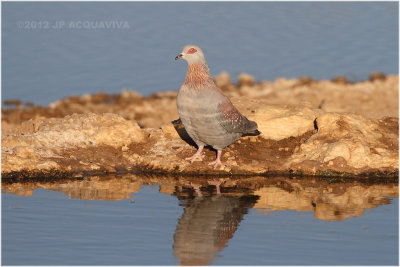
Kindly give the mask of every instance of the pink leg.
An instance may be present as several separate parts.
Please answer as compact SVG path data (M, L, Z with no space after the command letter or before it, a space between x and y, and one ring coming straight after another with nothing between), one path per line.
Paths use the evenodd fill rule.
M202 193L200 187L202 186L198 185L193 185L192 184L193 188L199 197L203 196L202 195Z
M192 164L194 160L195 161L198 157L199 158L201 162L202 160L204 156L205 155L201 155L201 153L204 147L204 145L200 145L196 153L190 157L184 159L187 160L191 161Z
M217 150L217 156L216 160L208 164L209 165L214 165L214 169L219 166L223 166L222 167L224 166L221 161L222 150Z
M191 184L185 183L185 186L191 187L195 190L196 194L200 197L202 196L201 187L201 185L199 184L195 184L191 182L189 183Z
M213 185L217 186L216 187L217 193L218 194L222 193L220 191L220 185L226 182L224 181L226 180L211 180L213 181L208 181L208 184Z

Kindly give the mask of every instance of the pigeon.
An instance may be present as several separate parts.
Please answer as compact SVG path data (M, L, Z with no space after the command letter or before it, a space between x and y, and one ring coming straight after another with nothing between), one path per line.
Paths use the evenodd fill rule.
M177 108L180 119L187 133L197 145L198 149L194 155L186 159L192 162L197 159L202 160L204 156L201 155L203 148L208 145L217 150L217 159L209 164L214 166L214 169L219 166L223 167L221 160L222 150L226 147L233 143L245 134L258 134L257 123L249 120L238 111L228 98L218 89L210 75L208 67L203 53L200 47L193 45L186 45L178 56L174 60L182 59L186 60L188 64L188 69L185 80L180 89L177 98Z

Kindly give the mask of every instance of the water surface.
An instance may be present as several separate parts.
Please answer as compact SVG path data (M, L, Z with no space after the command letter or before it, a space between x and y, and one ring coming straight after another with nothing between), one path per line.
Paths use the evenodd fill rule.
M173 265L179 264L216 265L398 265L398 183L393 181L380 181L372 183L364 181L309 178L294 179L253 177L229 179L146 177L130 175L91 177L83 179L67 179L60 181L42 181L2 183L2 264L9 265Z
M316 79L330 79L342 74L353 81L365 80L373 70L389 74L398 73L398 2L392 2L262 2L242 3L222 2L214 3L154 2L150 3L136 2L3 2L2 7L2 100L13 98L45 105L64 97L102 91L109 93L120 93L123 88L136 90L145 95L156 92L179 89L186 72L186 63L173 60L185 44L192 43L198 44L204 50L212 76L227 70L235 79L240 72L253 74L257 80L274 80L278 77L296 78L302 76L310 76ZM124 27L99 28L98 23L123 23ZM89 28L71 27L85 22L90 23ZM57 27L61 22L66 24L62 27Z

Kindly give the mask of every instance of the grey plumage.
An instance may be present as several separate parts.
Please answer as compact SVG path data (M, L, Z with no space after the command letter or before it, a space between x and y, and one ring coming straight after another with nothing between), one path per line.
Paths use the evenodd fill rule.
M177 99L178 114L185 128L189 135L198 146L203 145L209 145L218 150L224 148L239 139L243 134L252 133L257 129L257 124L249 120L238 111L232 104L229 99L225 96L216 87L206 90L193 92L186 90L180 90Z
M188 134L199 147L198 152L188 159L192 161L197 158L201 157L201 151L205 145L209 145L216 149L218 152L216 161L212 163L215 167L222 164L220 160L222 149L236 141L244 134L257 133L257 123L249 120L236 109L231 102L216 86L209 74L207 65L203 54L200 48L194 45L187 45L176 59L183 58L188 62L188 70L185 81L179 91L177 99L177 107L180 118Z

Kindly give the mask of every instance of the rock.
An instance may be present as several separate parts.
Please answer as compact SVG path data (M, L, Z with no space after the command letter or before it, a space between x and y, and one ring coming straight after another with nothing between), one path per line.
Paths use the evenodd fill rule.
M255 81L254 77L246 73L241 73L240 75L239 73L238 79L239 87L246 86L252 87L254 85L254 81Z
M217 87L221 88L223 90L227 88L227 87L231 85L231 79L230 75L226 72L222 72L214 78L214 81Z
M35 169L42 170L40 171L46 170L57 169L59 166L56 162L52 161L45 161L38 163Z
M321 110L298 106L286 106L268 105L265 101L251 100L244 98L239 98L233 97L231 100L235 106L239 109L239 111L249 119L257 122L259 131L261 132L261 136L265 138L265 139L280 140L293 136L299 136L309 131L314 130L314 121L321 112Z
M382 81L386 80L386 75L382 73L378 72L374 72L370 74L369 79L369 80L373 82L374 81L379 80L377 81Z
M310 77L308 76L302 76L304 77L300 77L296 82L297 83L292 86L294 87L305 86L309 86L314 83L316 82Z
M398 146L398 131L396 128L389 131L381 126L382 122L375 120L365 118L359 115L346 115L334 113L326 113L317 118L318 132L300 146L299 150L291 156L285 166L291 167L296 166L296 168L303 167L308 168L306 162L313 161L326 164L330 161L338 158L342 158L347 167L351 167L355 173L360 173L364 169L384 169L395 170L398 165L398 149L392 149ZM336 167L332 169L330 165L330 169L344 170L345 168ZM398 125L398 118L395 123Z
M32 127L20 127L20 134L9 134L2 137L2 172L15 171L25 169L48 169L54 167L58 167L57 163L45 161L50 157L63 157L63 150L82 148L88 147L109 146L116 148L143 141L145 137L145 133L140 129L136 123L128 121L117 115L113 114L109 114L99 115L90 113L82 115L77 114L68 116L62 119L51 119L35 121L28 121L26 125L32 125Z
M397 75L386 76L386 80L381 80L374 82L366 81L348 84L341 84L330 81L323 80L310 82L310 80L304 79L303 80L278 78L275 82L263 82L258 85L254 85L252 90L248 89L241 91L243 97L260 100L267 104L280 106L289 105L295 106L300 105L307 105L313 108L319 108L326 112L355 113L360 114L368 118L374 118L378 119L385 116L398 117L398 92L399 84Z
M144 135L137 124L126 120L120 116L113 114L98 115L90 112L89 114L81 115L76 114L68 116L62 119L58 119L50 120L46 123L42 123L36 133L32 136L38 146L42 146L58 148L75 147L83 147L91 145L109 145L113 147L117 147L134 142L139 142L143 140Z
M35 157L35 153L34 149L28 146L16 146L13 150L15 156L23 158L31 158Z
M339 76L335 77L333 80L332 78L332 82L339 84L346 85L344 84L348 84L350 83L346 77L342 76Z
M297 79L280 78L273 82L254 83L254 78L247 74L241 74L239 78L240 88L233 84L228 73L222 73L215 78L216 83L230 98L239 111L248 118L257 122L261 135L244 137L225 149L221 159L227 163L226 169L213 170L206 164L215 158L215 150L204 149L205 160L191 164L183 159L194 153L195 146L178 118L176 107L176 91L157 93L145 98L133 91L123 90L120 96L101 93L93 95L75 96L57 101L48 108L33 106L29 108L2 109L2 174L26 171L23 175L34 175L39 171L52 171L75 173L92 172L96 173L135 170L181 174L223 175L230 174L264 174L351 175L362 176L374 172L384 175L397 175L398 161L398 75L392 75L382 79L355 83L335 83L331 81L315 81L308 77Z
M172 123L167 125L166 125L162 127L161 128L163 134L166 138L171 139L178 139L179 137L179 135L175 128L173 124ZM183 128L183 125L182 126Z
M143 98L142 95L137 92L136 91L123 89L121 92L121 97L124 98Z
M11 100L7 100L3 101L3 105L8 106L14 106L12 105L18 106L22 106L22 101L18 99L9 99Z
M249 119L257 121L261 135L264 139L281 140L293 136L300 136L309 131L314 130L314 121L319 113L308 108L299 109L295 108L285 108L274 106L270 106L262 105L253 115L249 115Z
M263 81L250 86L245 84L239 88L231 82L230 74L223 72L214 79L218 86L230 97L237 97L260 100L266 104L282 106L289 105L294 106L301 105L316 109L321 109L326 112L355 113L360 114L368 118L381 118L385 116L398 117L398 75L388 75L385 80L366 81L349 84L339 84L328 80L315 81L308 77L304 77L297 79L291 79L279 78L275 81ZM176 109L176 91L154 94L150 97L145 98L133 91L123 90L121 95L108 95L101 93L95 95L80 97L74 96L60 100L51 104L49 108L34 106L27 108L11 108L2 110L2 132L12 130L20 126L22 122L30 119L51 118L61 118L74 113L81 114L90 112L99 114L108 113L118 114L126 119L135 121L143 128L159 128L178 117Z
M130 121L128 121L117 115L111 114L109 116L105 116L105 118L102 118L101 125L98 125L97 131L93 138L95 145L107 145L111 146L115 148L128 145L129 144L142 142L144 139L144 133L137 124Z

